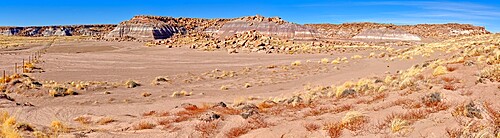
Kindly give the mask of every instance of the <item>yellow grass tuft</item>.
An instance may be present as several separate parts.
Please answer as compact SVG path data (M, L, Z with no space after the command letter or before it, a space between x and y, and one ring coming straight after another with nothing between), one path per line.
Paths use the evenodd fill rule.
M410 124L408 121L402 119L396 118L392 120L391 123L390 128L391 126L391 131L394 133L398 132L402 130L404 130L408 128Z
M293 62L292 61L291 66L300 66L301 65L301 61L297 61L299 60Z
M50 127L53 132L57 134L60 133L65 133L69 132L69 128L62 123L63 122L57 121L52 121Z
M448 71L447 67L443 66L439 65L441 66L436 67L433 72L432 75L435 76L443 75L448 73Z
M328 58L323 58L323 60L322 58L320 62L323 64L328 64L329 60Z
M355 130L359 130L360 128L364 126L364 124L368 123L368 117L365 115L359 112L355 111L350 111L352 112L345 113L347 114L343 117L341 122L343 126L347 129L355 131Z
M1 113L0 120L2 124L1 128L0 129L0 136L8 138L21 138L21 134L19 132L16 128L16 119L8 114L8 112L2 111Z

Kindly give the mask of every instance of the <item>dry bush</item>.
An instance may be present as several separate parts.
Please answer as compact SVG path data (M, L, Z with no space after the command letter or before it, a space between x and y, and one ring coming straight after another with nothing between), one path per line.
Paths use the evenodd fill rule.
M225 107L216 107L211 110L213 110L219 113L224 114L233 115L237 115L241 114L241 110L233 109L235 108Z
M334 122L332 123L328 123L324 125L324 129L328 132L328 135L332 138L339 138L342 134L342 132L343 126L341 122Z
M217 120L213 121L207 122L206 121L202 121L196 124L195 126L195 130L201 132L203 137L207 137L213 134L214 134L217 129L217 126L219 121Z
M150 112L146 112L141 115L143 116L152 116L157 114L157 112L155 111L148 111Z
M248 118L246 123L240 126L233 128L230 129L225 135L228 137L232 138L240 136L247 133L252 130L261 128L265 128L269 127L270 124L264 121L264 119L259 116L250 116L252 117Z
M145 122L141 121L141 122L133 126L133 129L136 130L151 129L155 127L157 125L147 122Z
M484 102L484 108L488 114L492 117L493 121L493 122L495 125L500 127L500 116L500 110L497 110L493 109L492 104L488 102ZM500 128L499 127L498 133L499 135L500 133Z
M441 102L442 98L442 97L441 93L437 92L435 92L424 96L423 98L422 96L422 103L428 107L436 106L437 104Z
M442 80L447 83L453 83L458 82L458 79L453 77L441 77L441 81Z
M302 125L306 128L306 130L311 132L314 131L318 130L320 127L318 124L312 123L306 123Z
M456 70L457 69L459 68L457 67L450 67L448 66L446 67L448 72L452 72Z
M445 129L447 133L447 135L451 138L460 138L463 133L461 129L455 129L447 128Z
M443 89L454 91L457 90L457 87L454 85L450 83L447 83L443 85Z
M359 112L355 111L350 111L352 112L348 112L342 119L342 123L343 127L349 130L354 131L361 129L369 120L367 116Z
M470 102L467 104L462 104L458 106L456 106L452 112L452 115L455 116L462 116L472 118L477 117L475 118L481 119L483 118L481 114L481 110L475 106L474 102Z
M235 138L247 133L251 130L251 127L247 124L244 125L232 128L226 133L225 134L226 137L231 138Z
M102 125L104 125L117 121L109 117L104 117L100 119L97 121L97 124Z

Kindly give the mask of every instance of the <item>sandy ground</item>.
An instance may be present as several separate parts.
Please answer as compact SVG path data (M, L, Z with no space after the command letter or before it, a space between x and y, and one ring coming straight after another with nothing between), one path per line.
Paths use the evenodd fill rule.
M205 52L185 48L147 47L140 43L130 42L107 42L82 41L78 42L61 42L50 45L45 44L31 45L26 48L0 51L0 69L12 74L15 63L21 64L22 59L26 59L35 51L46 50L37 64L44 72L27 74L40 82L53 81L63 84L84 81L106 82L110 85L88 87L84 90L76 90L80 94L61 97L48 97L48 89L32 90L36 94L14 93L8 94L19 103L29 102L35 106L4 106L2 107L21 122L28 122L39 130L50 131L49 124L55 120L61 121L71 129L68 133L57 134L61 137L76 137L80 136L97 137L231 137L228 133L247 121L238 114L222 115L222 120L215 120L216 129L205 132L198 130L204 122L198 120L204 113L214 109L210 108L198 113L193 113L190 119L164 125L156 123L170 116L155 115L161 112L175 113L182 109L182 103L190 103L200 107L221 102L231 105L243 101L256 104L271 97L292 97L298 93L324 86L324 91L329 91L331 85L339 86L348 81L356 82L362 78L383 79L388 75L400 75L400 71L437 59L446 59L450 54L436 53L429 57L416 56L409 60L387 60L387 58L371 58L351 59L353 55L367 56L372 52L378 53L387 51L377 50L370 50L348 53L306 54L295 55L246 53L231 54L221 51ZM447 136L446 127L460 127L450 113L454 109L429 113L426 118L416 120L403 132L391 133L387 127L374 128L381 122L391 113L410 111L400 106L391 106L396 100L405 99L414 102L419 102L423 96L435 91L442 91L447 97L448 104L453 106L476 100L493 102L493 108L498 109L499 82L491 82L487 84L474 84L474 75L480 66L464 67L457 64L461 68L447 75L462 79L460 92L474 91L471 95L465 95L452 91L443 90L437 86L428 90L392 90L380 100L365 103L379 94L362 95L355 98L329 99L319 100L298 108L283 106L283 111L273 116L269 110L258 110L267 124L251 128L246 132L236 136L246 137L329 137L327 124L342 119L349 111L359 111L369 118L369 125L358 130L342 129L342 137L440 137ZM83 116L94 122L104 117L114 118L114 122L102 125L92 123L86 124L74 120ZM137 124L144 121L151 122L156 126L151 129L133 129ZM133 88L111 85L122 84L129 80L137 81L141 86ZM191 96L170 97L174 91L183 91L192 92ZM330 64L331 59L347 57L349 61L338 64ZM353 106L346 110L322 112L322 109L335 109L343 105ZM154 79L159 76L168 78L168 82L153 84ZM318 126L320 129L306 130L305 125ZM330 59L326 65L319 62L325 58ZM290 64L299 60L301 65L295 66ZM143 113L154 111L151 116ZM481 90L482 94L474 93ZM221 90L223 86L228 90ZM144 93L151 94L144 97ZM312 112L316 110L321 113Z

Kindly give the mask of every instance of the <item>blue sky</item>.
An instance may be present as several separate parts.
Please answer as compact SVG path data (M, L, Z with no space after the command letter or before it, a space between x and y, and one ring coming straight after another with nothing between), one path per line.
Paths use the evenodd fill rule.
M300 24L309 23L333 23L356 22L376 22L402 24L435 23L467 23L486 27L489 31L500 32L500 1L492 0L458 1L387 1L353 0L336 1L332 0L284 0L280 1L276 0L219 0L215 1L201 0L134 0L35 0L30 1L24 0L3 0L0 4L0 26L58 25L79 24L115 24L128 19L135 15L154 15L180 17L225 18L229 18L259 14L265 16L279 16L286 20Z

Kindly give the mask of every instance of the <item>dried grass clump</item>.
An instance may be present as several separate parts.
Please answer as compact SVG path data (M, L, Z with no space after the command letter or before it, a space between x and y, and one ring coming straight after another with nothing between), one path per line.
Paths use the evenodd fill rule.
M303 125L305 129L306 127L306 130L311 132L314 131L318 130L320 127L318 124L312 123L306 123L304 124Z
M54 132L55 134L64 133L68 133L69 131L69 127L68 127L61 122L59 121L52 121L50 127L53 133Z
M270 125L261 118L256 116L251 116L253 117L248 118L246 123L240 126L232 128L226 133L225 134L226 137L233 138L240 136L247 133L252 130L261 128L265 128L269 126Z
M480 77L483 78L489 79L489 80L493 82L497 81L495 82L500 82L500 64L496 64L491 66L486 67L480 71Z
M433 92L435 93L431 93L423 97L422 98L422 103L429 107L435 106L439 104L441 102L442 98L442 97L441 93L437 92Z
M104 125L117 121L109 117L104 117L100 119L97 121L97 124L102 125Z
M83 125L87 125L92 123L91 118L90 117L80 116L78 117L73 119L74 121L78 122Z
M195 126L195 130L199 132L201 132L203 137L208 137L216 132L218 124L219 121L215 120L217 121L212 121L206 122L208 121L202 121L196 124Z
M226 133L225 134L226 137L231 138L235 138L247 133L251 130L251 127L247 124L244 125L232 128Z
M324 58L320 60L320 63L324 64L328 64L329 60L328 58Z
M291 66L300 66L301 65L301 61L295 61L291 63Z
M456 107L452 113L453 116L463 116L471 118L476 118L481 119L484 117L481 114L481 110L478 108L474 102L470 102L467 104L463 104Z
M16 126L17 123L15 118L10 116L8 112L2 111L0 113L0 121L1 125L0 130L0 135L1 137L10 138L21 138L21 133L20 135L19 131Z
M355 131L361 129L367 122L368 124L368 117L365 115L359 112L355 111L350 111L352 112L349 112L343 117L341 122L344 128L348 129L349 130Z
M187 96L191 96L192 94L192 92L188 92L184 90L180 91L176 91L171 94L171 97L178 97Z
M447 67L443 66L439 65L441 66L438 66L433 70L432 75L435 76L443 75L448 73L448 71Z
M147 122L145 122L141 121L141 122L133 126L133 129L136 130L151 129L155 127L157 125Z
M340 58L338 58L336 59L331 61L332 64L340 64Z
M329 136L332 138L338 138L342 135L342 131L343 127L342 123L338 122L332 122L334 123L329 123L325 124L323 129L327 131Z
M409 128L410 124L407 120L402 119L398 118L394 118L391 122L390 127L392 132L394 133L398 132L402 130L407 130Z

